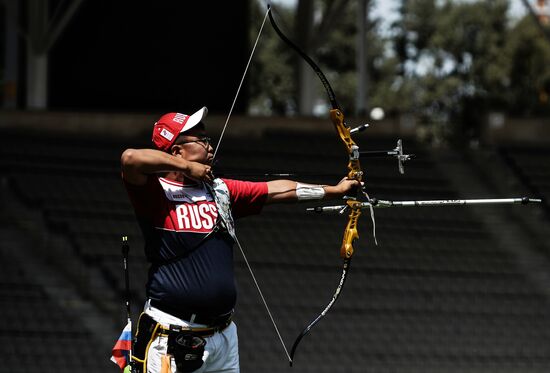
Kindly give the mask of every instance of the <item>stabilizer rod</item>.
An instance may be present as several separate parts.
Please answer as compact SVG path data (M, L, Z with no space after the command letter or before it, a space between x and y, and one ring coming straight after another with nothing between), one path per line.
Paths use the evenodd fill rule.
M502 198L480 199L458 199L436 200L422 200L400 201L380 200L373 198L368 201L360 203L357 207L364 209L372 207L377 208L402 207L413 207L436 206L451 206L474 205L508 204L518 204L541 203L543 199L523 197L519 197L517 198ZM322 206L307 208L306 211L319 213L328 212L337 212L341 213L346 210L347 205L339 205L335 206Z

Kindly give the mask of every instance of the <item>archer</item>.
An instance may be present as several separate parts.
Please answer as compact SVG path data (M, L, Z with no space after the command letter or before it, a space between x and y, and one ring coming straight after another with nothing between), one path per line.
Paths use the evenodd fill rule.
M239 361L237 331L232 319L236 301L236 291L233 264L233 244L239 245L234 226L234 219L260 213L265 204L311 200L325 200L341 198L359 186L361 181L346 177L336 185L312 185L284 179L262 182L254 182L215 178L211 169L214 154L204 121L208 111L205 107L190 116L179 113L166 113L153 125L152 149L126 149L121 156L122 177L145 239L145 254L151 265L145 290L147 300L140 318L132 357L134 370L146 372L191 372L199 369L203 372L239 372Z

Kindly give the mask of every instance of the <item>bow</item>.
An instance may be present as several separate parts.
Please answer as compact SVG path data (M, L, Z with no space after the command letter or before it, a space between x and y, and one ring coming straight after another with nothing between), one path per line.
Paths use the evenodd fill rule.
M313 69L321 81L327 93L331 105L330 118L338 135L346 150L349 160L347 166L347 178L362 183L363 175L359 160L360 153L359 148L352 138L350 134L363 130L367 125L352 129L345 124L344 115L337 102L335 94L326 77L316 63L289 39L285 36L277 25L273 17L270 4L264 18L240 83L214 152L215 159L226 129L249 66L267 17L269 17L272 26L280 38L297 52ZM358 237L357 226L358 220L364 207L357 198L348 196L346 200L346 204L340 211L349 210L348 222L345 228L340 253L343 260L343 267L339 283L330 301L323 310L299 335L296 339L289 354L283 339L247 259L239 240L235 238L236 243L239 248L275 330L289 360L290 366L292 366L295 352L301 340L326 314L336 301L341 293L348 274L354 249L353 244ZM368 195L359 187L362 192L368 199ZM371 207L371 217L373 212Z
M309 65L315 72L321 81L331 103L330 118L338 135L346 150L349 159L347 167L347 178L362 182L363 176L359 160L359 148L351 137L351 128L346 125L344 115L337 102L335 94L328 80L318 65L284 34L277 25L273 17L270 4L268 7L268 13L271 24L279 37L299 54ZM343 259L343 267L341 277L337 287L330 301L323 310L297 337L291 349L290 356L290 366L292 366L295 353L298 346L303 337L323 318L335 302L341 293L348 274L354 249L353 244L358 237L357 226L358 220L361 214L361 203L354 197L346 197L346 205L343 210L349 210L348 221L344 231L340 254Z
M323 318L334 304L341 293L349 271L354 249L353 245L355 240L359 237L357 230L358 220L363 209L369 208L375 231L373 209L383 207L406 206L434 206L449 205L517 203L525 204L529 202L541 203L541 199L523 198L493 199L461 200L398 201L387 201L369 197L361 185L358 189L367 199L363 202L358 201L356 197L345 196L345 205L319 207L307 210L318 212L338 211L342 213L349 210L348 221L344 231L340 253L343 260L342 274L337 287L331 299L320 314L298 335L289 354L285 344L240 243L235 236L236 243L239 248L268 314L291 365L298 346L303 337ZM267 18L269 17L272 26L280 38L297 52L310 66L315 72L321 81L327 93L331 105L330 118L347 152L349 160L347 166L347 178L362 183L363 175L359 160L360 155L369 157L390 156L397 158L400 173L404 173L403 163L414 155L403 154L402 140L398 140L396 149L388 151L375 151L361 152L351 136L355 132L362 131L368 124L352 129L345 124L344 115L338 104L333 90L324 74L314 61L284 35L275 22L271 10L271 6L269 6L261 26L236 94L224 125L214 153L215 158L230 118L260 36ZM290 176L290 174L277 174L281 176ZM376 237L374 233L374 239L376 244Z

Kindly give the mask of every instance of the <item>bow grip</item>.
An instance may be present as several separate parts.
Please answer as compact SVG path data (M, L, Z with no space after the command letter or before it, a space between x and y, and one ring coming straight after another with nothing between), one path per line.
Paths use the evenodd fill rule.
M349 259L353 254L353 243L359 236L357 229L357 223L358 219L361 214L360 202L353 200L348 200L347 203L350 209L350 213L348 217L348 222L345 230L341 248L340 255L343 259Z

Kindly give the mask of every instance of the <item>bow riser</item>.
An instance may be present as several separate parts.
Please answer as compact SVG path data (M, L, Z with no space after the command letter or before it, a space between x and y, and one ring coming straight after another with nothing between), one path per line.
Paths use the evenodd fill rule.
M341 110L337 109L332 109L330 112L330 118L339 136L347 150L349 156L348 171L347 177L350 179L354 179L360 181L362 180L363 172L360 165L359 158L359 148L351 137L350 129L344 122L344 116Z
M344 259L350 259L352 256L354 251L353 244L355 240L359 238L359 235L357 229L357 224L359 217L361 214L361 209L359 208L360 202L353 200L348 200L347 205L351 210L351 211L348 217L348 222L345 230L341 248L340 252L340 256Z

